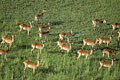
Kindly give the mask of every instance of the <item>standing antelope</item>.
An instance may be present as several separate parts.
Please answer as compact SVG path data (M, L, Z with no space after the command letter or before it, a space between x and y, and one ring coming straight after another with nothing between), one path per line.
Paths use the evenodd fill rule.
M33 51L36 47L36 49L40 49L40 55L43 48L44 48L44 44L42 43L43 44L35 43L34 43L30 46L32 47L31 51L31 55Z
M26 60L23 62L25 66L24 69L24 73L27 67L34 69L33 70L33 75L35 73L35 69L39 66L40 60L37 61L37 63L32 62L28 60Z
M7 62L7 56L9 49L10 48L6 49L8 50L0 49L0 55L4 55L4 58Z
M73 32L73 29L71 29L71 32L65 33L63 32L59 34L59 37L62 41L65 36L66 38L72 36Z
M48 36L50 32L50 29L47 30L49 31L43 31L45 32L41 31L39 33L39 39L41 39L43 35L44 35L47 40L48 40Z
M84 56L86 56L86 59L89 58L87 57L93 53L93 50L87 51L85 51L81 49L77 51L78 55L77 59L79 59L81 55Z
M104 21L97 19L93 19L92 21L94 29L97 25L99 26L104 23L106 23L106 20L102 20Z
M32 29L32 25L33 21L28 23L30 23L30 25L29 26L24 24L20 24L19 27L20 28L19 32L21 32L23 30L21 29L26 30L27 30L27 32L28 36L31 29Z
M14 39L15 35L12 35L12 38L8 38L7 36L2 36L2 40L1 45L5 43L5 42L9 44L9 49L14 41Z
M61 47L60 48L67 51L67 54L69 54L69 52L71 49L71 43L70 46L66 45L67 44L63 44L59 46Z
M107 43L107 48L111 40L111 35L110 38L107 38L101 37L97 39L99 41L99 45L101 45L101 43Z
M113 23L112 26L113 27L112 31L112 33L115 29L120 27L120 23Z
M40 25L39 30L40 31L42 31L44 29L50 29L50 23L49 21L47 25Z
M87 39L83 39L83 44L82 49L83 49L85 45L91 45L92 46L92 50L97 42L97 38L96 41L91 40Z
M108 67L108 71L110 71L110 69L113 64L113 58L111 64L110 62L102 61L104 60L100 61L100 66L98 70L98 71L103 67L101 66Z
M120 40L120 29L118 32L118 40Z
M113 56L116 54L115 52L109 49L104 49L103 52L103 57L105 53L106 54L108 55L108 58L110 58L110 55Z
M46 9L42 9L44 10L39 14L36 14L35 17L35 22L40 21L42 19L43 15L46 11Z

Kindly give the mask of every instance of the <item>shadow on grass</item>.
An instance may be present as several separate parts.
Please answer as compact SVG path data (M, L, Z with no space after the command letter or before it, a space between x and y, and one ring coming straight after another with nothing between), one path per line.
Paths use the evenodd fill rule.
M54 21L56 22L51 22L52 26L56 25L60 25L64 23L63 21Z
M17 46L17 48L22 49L26 49L30 48L31 50L31 45L21 45Z

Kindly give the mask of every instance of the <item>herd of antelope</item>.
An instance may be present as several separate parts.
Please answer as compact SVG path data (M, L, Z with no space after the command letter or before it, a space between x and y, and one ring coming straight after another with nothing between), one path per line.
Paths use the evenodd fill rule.
M82 56L86 56L86 59L88 59L88 58L94 51L94 47L98 42L99 46L103 43L106 43L108 48L111 41L112 41L112 37L110 35L108 38L102 37L97 38L95 41L91 40L87 38L83 39L83 44L82 49L78 50L77 51L78 56L77 59L79 59L81 55ZM71 49L72 49L70 41L70 37L71 38L73 34L73 30L72 28L70 32L65 32L67 33L63 32L59 33L59 40L57 42L57 48L58 46L60 50L64 50L67 51L68 56L69 54ZM3 43L8 43L9 45L7 50L1 49L0 48L0 53L2 56L3 54L5 59L7 62L7 54L8 54L11 47L14 41L14 37L17 35L12 35L12 38L10 38L7 36L2 36L2 40L1 45L5 44ZM44 36L48 41L48 37L50 32L51 27L51 23L49 21L47 25L40 25L38 29L39 33L38 32L39 36L39 40ZM24 73L27 67L34 69L33 70L33 74L35 73L35 69L39 66L40 62L40 61L39 59L36 63L28 60L26 60L23 62L25 66L24 69ZM23 31L21 30L25 30L27 31L27 35L30 35L30 31L32 28L32 24L34 23L33 21L28 23L30 23L30 25L23 24L19 24L19 32ZM32 49L31 50L31 54L32 54L34 49L39 49L40 51L40 55L42 52L43 47L44 49L44 42L40 43L42 44L38 43L32 43L31 45ZM100 66L98 70L98 71L103 67L101 66L108 67L108 70L110 70L111 66L113 65L113 61L115 59L111 59L112 61L112 62L100 61ZM98 19L94 19L92 20L94 31L97 25L98 26L99 26L107 22L105 21L107 20L103 20L103 21ZM103 49L103 56L106 55L108 55L108 58L110 58L116 54L116 52L112 50L108 49ZM44 9L40 14L36 14L35 17L35 23L41 22L43 16L46 11L46 9ZM119 28L120 27L120 23L113 23L112 26L113 27L112 32L117 28ZM91 50L86 50L83 48L87 45L92 47ZM120 29L118 32L118 40L120 40Z

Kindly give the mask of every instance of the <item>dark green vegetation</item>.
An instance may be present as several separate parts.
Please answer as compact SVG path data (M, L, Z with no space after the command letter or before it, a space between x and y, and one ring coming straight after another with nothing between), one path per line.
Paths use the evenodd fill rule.
M119 80L120 78L120 56L118 43L117 36L117 30L113 32L112 41L109 46L109 48L116 51L118 53L113 57L117 59L116 60L111 68L110 72L109 73L107 68L102 68L99 72L97 71L99 67L99 62L101 58L106 61L111 62L111 61L112 60L107 57L108 56L102 57L102 51L105 47L106 49L106 44L102 44L101 46L95 45L95 49L92 55L87 59L86 61L84 56L81 56L78 60L76 59L77 55L77 50L82 48L82 41L84 38L88 38L92 40L94 40L99 37L101 36L108 37L112 30L112 26L106 24L110 24L114 22L120 22L120 10L119 8L120 4L120 0L1 0L0 3L0 38L4 35L8 35L10 38L12 34L16 34L15 41L12 46L12 47L7 57L8 59L5 63L4 58L5 57L1 56L0 57L0 80L34 80ZM28 36L26 31L22 31L19 35L19 28L17 24L16 26L16 22L20 24L22 23L27 24L29 25L28 21L33 21L34 19L34 15L39 13L46 7L47 11L43 17L42 24L47 24L49 20L52 24L51 23L52 28L50 33L49 40L45 42L45 46L40 57L40 65L36 70L35 75L33 75L33 73L32 69L28 68L27 68L25 74L23 70L24 66L23 61L27 59L31 61L36 62L38 58L37 55L39 54L39 50L34 50L32 55L30 55L31 45L33 42L41 43L41 41L38 41L38 26L41 24L34 25L32 29L31 30L30 35ZM72 49L69 56L65 53L67 52L63 50L59 53L59 49L56 49L57 41L59 38L58 34L61 32L69 32L72 27L74 31L74 33L73 37L69 41L73 43L72 45ZM92 19L94 19L95 18L103 20L105 19L109 22L108 23L96 28L95 32L92 28ZM6 44L1 47L3 49L7 49L8 44ZM85 50L88 50L92 47L88 46L85 46ZM45 41L45 38L41 39Z

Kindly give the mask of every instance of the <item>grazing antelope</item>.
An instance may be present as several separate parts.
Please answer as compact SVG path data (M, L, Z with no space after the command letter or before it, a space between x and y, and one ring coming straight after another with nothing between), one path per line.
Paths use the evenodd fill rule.
M42 31L44 29L50 29L50 23L49 21L47 25L40 25L39 30L40 31Z
M118 32L118 40L120 40L120 29Z
M14 41L14 39L15 35L12 35L12 38L8 38L7 36L2 36L2 40L1 45L5 43L5 42L9 44L9 49Z
M102 20L104 21L97 19L93 19L92 21L94 29L97 25L99 26L104 23L106 23L106 20Z
M8 50L0 49L0 55L4 55L4 58L7 62L7 56L9 49L10 48L6 49Z
M112 26L113 27L112 31L112 33L115 29L120 27L120 23L113 23Z
M36 47L36 49L40 49L40 55L43 48L44 48L44 44L42 43L43 44L35 43L34 43L30 46L32 47L31 51L31 55L33 51Z
M107 43L107 48L111 40L111 35L110 38L107 38L101 37L97 39L99 41L99 45L101 45L101 43Z
M71 32L65 33L63 32L59 34L59 37L62 41L64 37L66 38L72 36L73 32L73 29L71 29Z
M28 36L31 29L32 29L32 25L33 21L28 23L30 23L30 25L29 26L24 24L20 24L19 27L20 28L19 32L21 32L23 30L21 29L26 30L27 30L27 32Z
M92 50L97 42L97 38L96 41L91 40L87 39L83 39L83 44L82 49L83 49L85 45L91 45L92 46Z
M49 31L43 31L45 32L41 31L39 33L39 39L41 39L43 35L44 35L47 40L48 40L48 36L50 32L50 29L47 30Z
M78 55L77 59L79 59L81 55L84 56L86 56L86 59L89 58L87 57L93 53L93 50L87 51L85 51L81 49L77 51Z
M112 58L112 62L107 62L102 60L101 62L100 60L100 66L98 70L98 71L103 67L101 66L108 67L108 71L110 71L110 69L113 64L113 60Z
M67 51L67 54L69 54L69 52L71 49L71 43L70 46L66 45L67 44L63 44L59 46L61 47L60 48Z
M33 70L33 75L35 73L35 69L39 66L40 60L37 61L37 63L32 62L28 60L26 60L23 62L25 66L24 69L24 73L27 67L34 69Z
M42 9L44 10L39 14L36 14L35 17L35 22L40 21L42 19L43 15L46 11L46 9Z
M113 56L116 54L115 52L109 49L104 49L103 52L103 57L105 53L106 54L108 55L108 58L110 58L110 55Z

